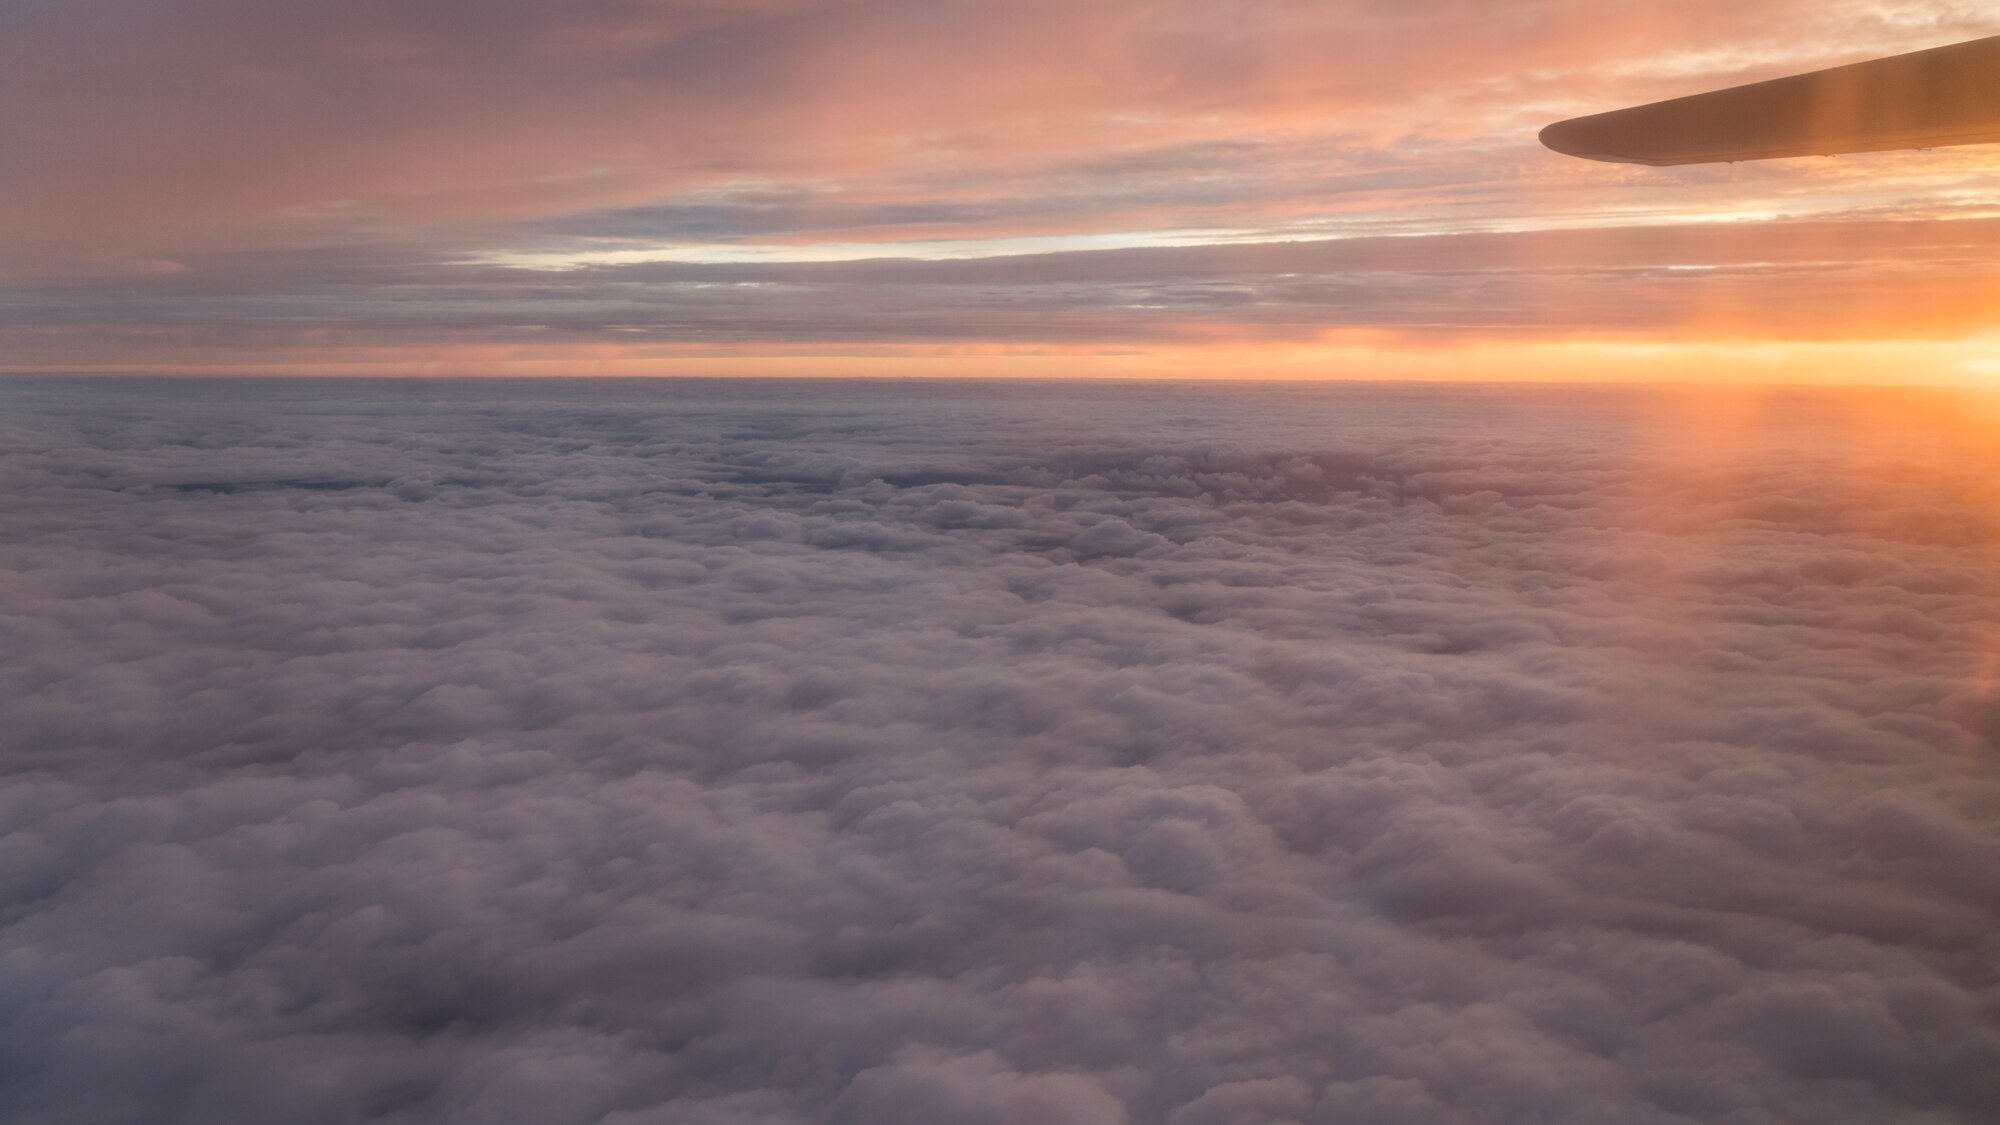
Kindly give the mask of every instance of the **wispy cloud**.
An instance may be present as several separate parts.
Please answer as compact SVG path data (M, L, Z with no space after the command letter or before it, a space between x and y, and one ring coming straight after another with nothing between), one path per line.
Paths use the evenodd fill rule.
M1962 254L1878 278L1869 308L1857 270L1877 260L1872 222L1993 213L2000 195L2000 162L1980 150L1664 172L1584 165L1539 150L1534 129L1564 114L1988 33L1992 17L1970 5L1704 1L1698 4L1468 3L927 3L899 0L406 4L111 0L6 11L0 71L0 274L8 278L6 368L200 363L191 347L239 341L241 363L392 339L416 347L419 324L442 330L435 347L509 343L486 326L544 324L590 354L628 345L632 328L687 346L726 340L745 357L765 345L1028 341L1127 345L1200 337L1311 339L1315 327L1473 334L1530 328L1548 340L1631 328L1667 342L1700 338L1963 337L1986 327L1952 291L1981 295L1988 248L1971 226ZM1592 241L1535 232L1672 225L1690 248L1657 263L1724 267L1703 298L1683 279L1619 276L1627 309L1590 290ZM1247 262L1350 256L1384 233L1459 237L1447 275L1385 269L1345 292L1322 261L1279 271ZM1728 247L1744 229L1700 224L1776 216L1821 247L1763 283ZM961 291L987 274L1036 275L979 298L897 288L879 278L928 268L870 263L907 258L994 258L1008 265L946 270L941 284ZM729 275L662 280L658 263L741 264L785 274L723 303L695 287ZM402 264L391 278L341 264L370 258ZM1728 304L1770 313L1739 325L1715 312ZM1163 273L1106 284L1102 273L1151 266ZM565 277L495 265L591 267ZM848 274L807 267L853 261Z

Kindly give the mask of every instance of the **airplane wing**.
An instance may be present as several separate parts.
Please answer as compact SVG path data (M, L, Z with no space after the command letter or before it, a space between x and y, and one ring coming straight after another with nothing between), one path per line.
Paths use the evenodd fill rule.
M1990 143L2000 143L2000 36L1993 37L1559 122L1541 131L1541 141L1556 152L1594 160L1664 166Z

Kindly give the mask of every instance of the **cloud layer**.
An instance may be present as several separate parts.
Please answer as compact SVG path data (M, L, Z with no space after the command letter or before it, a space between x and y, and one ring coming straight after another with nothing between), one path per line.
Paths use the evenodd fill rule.
M1999 642L1992 402L1931 396L1427 390L754 384L13 383L0 386L0 591L11 657L0 671L6 777L0 784L0 1116L19 1122L1076 1123L1985 1122L2000 1111Z

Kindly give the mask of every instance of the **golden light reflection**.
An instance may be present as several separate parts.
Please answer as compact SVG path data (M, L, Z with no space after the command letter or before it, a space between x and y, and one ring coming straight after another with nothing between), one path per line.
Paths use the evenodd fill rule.
M1925 698L1889 698L1857 683L1851 695L1825 699L1829 706L1851 708L1890 731L1923 730L1929 714L1947 722L1968 754L2000 748L2000 625L1977 615L2000 576L2000 392L1994 389L1715 387L1658 388L1644 415L1649 432L1635 438L1635 460L1646 468L1614 504L1621 527L1673 549L1657 555L1630 596L1658 621L1657 644L1630 659L1691 678L1708 677L1722 693L1737 673L1783 671L1759 663L1811 653L1822 672L1843 666L1844 653L1813 648L1829 604L1814 592L1819 586L1877 585L1875 618L1864 623L1870 634L1905 646L1904 661L1934 687ZM1790 643L1767 651L1747 629L1742 650L1727 641L1734 620L1785 629ZM1867 543L1865 557L1840 544ZM1691 647L1697 635L1710 647Z
M1299 343L1234 343L1220 327L1217 340L1177 345L1103 343L1075 345L1025 343L782 345L754 348L655 343L380 345L342 341L336 332L321 344L255 350L181 342L120 361L65 366L54 348L41 355L25 345L8 349L0 374L53 373L380 376L618 377L1083 378L1146 380L1395 381L1522 383L1617 382L1748 386L1815 385L2000 388L2000 343L1993 340L1824 342L1722 341L1414 341L1402 334L1362 330L1331 333L1332 339Z

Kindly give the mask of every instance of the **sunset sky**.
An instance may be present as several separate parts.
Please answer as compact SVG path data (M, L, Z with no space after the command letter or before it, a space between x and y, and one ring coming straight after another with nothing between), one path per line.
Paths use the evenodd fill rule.
M1709 158L1744 148L1999 135L2000 0L0 0L0 1125L1995 1125L2000 1095L2000 145L1654 168L1562 156L1537 138L1583 153ZM1789 115L1627 108L1965 42L1968 48L1752 92Z
M2000 147L1675 169L1593 165L1542 150L1536 130L1563 117L1999 33L1992 5L1971 0L1345 0L574 0L346 0L0 0L0 371L430 374L712 374L1597 379L2000 384Z

